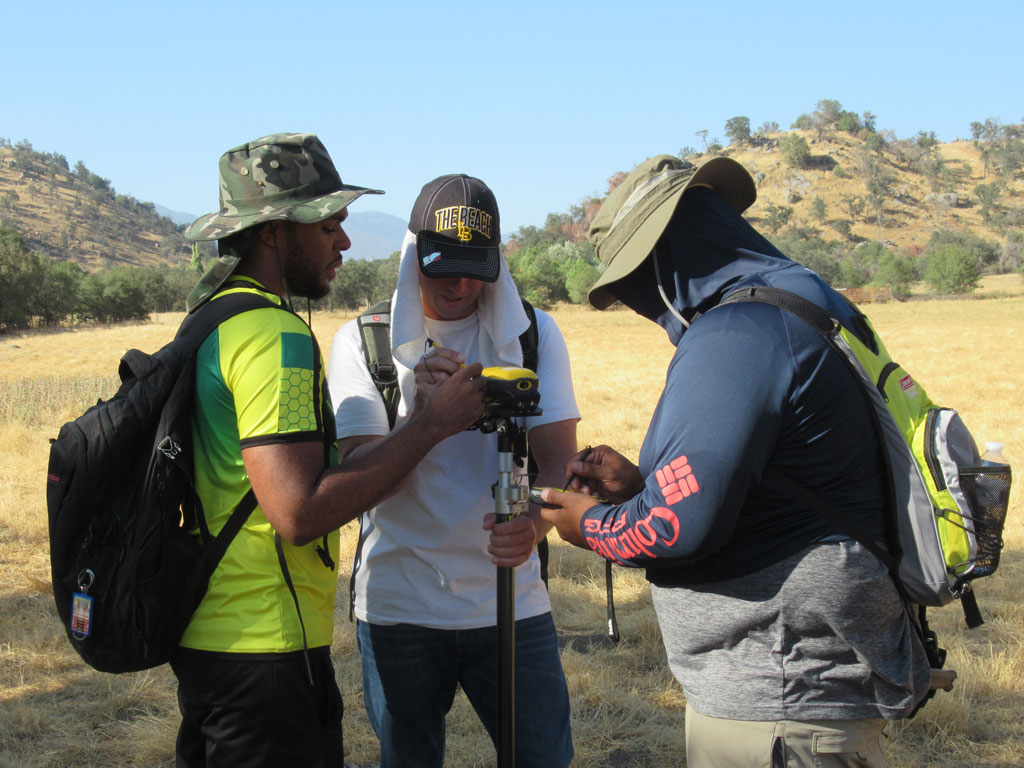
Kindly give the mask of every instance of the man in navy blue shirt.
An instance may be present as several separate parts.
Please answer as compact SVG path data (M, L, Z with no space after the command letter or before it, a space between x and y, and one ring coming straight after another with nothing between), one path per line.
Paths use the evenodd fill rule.
M665 154L642 163L609 197L591 226L590 237L607 269L588 296L598 310L618 300L664 328L677 349L636 465L606 445L576 457L569 467L604 504L586 495L544 491L547 500L561 506L544 511L564 539L622 565L646 568L672 671L687 693L687 760L689 766L884 766L883 728L887 720L905 717L928 690L929 665L887 569L876 557L798 500L762 480L767 467L782 471L884 543L882 458L867 404L844 363L809 325L777 307L759 303L720 304L732 291L751 286L774 286L804 296L840 320L849 320L854 310L814 273L787 258L752 228L741 215L756 199L754 183L744 168L728 158L715 158L699 168Z

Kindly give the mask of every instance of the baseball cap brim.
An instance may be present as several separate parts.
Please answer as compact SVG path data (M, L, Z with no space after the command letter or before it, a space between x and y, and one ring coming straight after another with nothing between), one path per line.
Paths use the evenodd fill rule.
M417 234L417 253L420 270L427 278L468 278L490 283L497 281L500 273L501 261L499 248L495 246L470 246L455 242L439 235L435 232L424 230Z
M349 185L344 185L335 192L282 208L271 208L255 213L236 215L218 211L200 217L190 225L185 234L186 239L197 241L204 241L221 239L263 222L274 220L286 220L301 223L314 223L334 216L363 194L385 194L382 190L372 189Z
M704 185L712 188L736 210L741 213L751 206L756 199L756 187L750 175L742 165L731 158L716 157L699 167L686 183L652 210L640 221L635 223L635 231L625 239L612 254L601 276L589 291L588 298L592 306L602 311L618 300L610 291L608 286L628 276L644 262L654 248L672 217L683 195L689 189L697 185ZM612 246L610 235L605 247Z

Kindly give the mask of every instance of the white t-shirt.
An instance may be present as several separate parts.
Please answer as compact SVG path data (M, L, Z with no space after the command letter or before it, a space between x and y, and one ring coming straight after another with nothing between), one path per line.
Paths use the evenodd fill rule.
M497 436L473 430L450 436L432 449L410 475L404 488L362 517L362 556L356 572L355 614L360 620L382 624L407 623L441 629L466 629L496 624L496 570L486 549L490 534L482 529L484 515L495 510L490 488L498 479ZM331 349L328 378L339 438L366 435L386 435L389 431L385 407L367 369L357 320L352 320L335 333ZM551 317L538 309L538 369L541 415L526 419L526 427L579 418L564 339ZM499 361L480 359L480 333L476 314L458 321L426 320L428 334L439 346L460 351L467 361L493 365ZM529 618L551 610L535 553L515 571L516 619ZM414 372L396 361L402 394L396 425L406 418L414 389Z

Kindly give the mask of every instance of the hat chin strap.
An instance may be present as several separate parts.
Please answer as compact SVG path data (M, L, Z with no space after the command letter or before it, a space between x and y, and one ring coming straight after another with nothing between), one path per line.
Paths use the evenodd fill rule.
M271 231L274 243L275 253L281 281L285 294L285 300L289 309L294 310L291 300L289 287L283 267L281 259L278 239L275 230L272 226Z
M690 322L687 321L669 300L664 290L656 250L651 255L654 262L654 266L658 291L668 311L682 324L684 331L690 327Z

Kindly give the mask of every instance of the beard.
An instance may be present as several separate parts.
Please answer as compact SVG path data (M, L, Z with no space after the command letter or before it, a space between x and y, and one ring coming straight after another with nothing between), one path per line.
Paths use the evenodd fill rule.
M301 247L293 238L289 238L288 257L284 266L284 276L286 285L290 295L316 300L327 296L330 289L328 280L321 275L322 269L317 266L312 255Z

